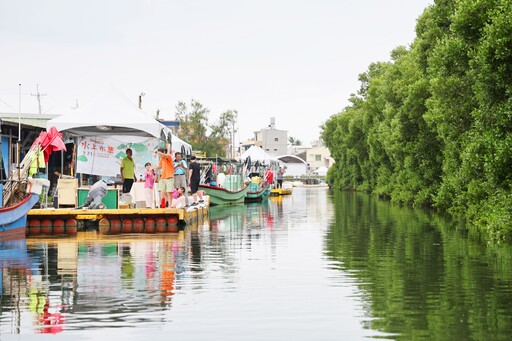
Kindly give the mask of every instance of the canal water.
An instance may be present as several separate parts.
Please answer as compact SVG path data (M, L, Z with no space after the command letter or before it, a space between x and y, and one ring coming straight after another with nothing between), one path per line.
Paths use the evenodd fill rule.
M512 248L490 246L443 217L429 212L396 207L363 194L338 192L322 188L295 188L292 196L270 198L267 203L211 208L209 221L187 227L179 233L166 235L99 236L94 232L79 233L76 237L53 239L31 238L25 241L5 242L0 245L1 279L0 340L70 340L250 340L360 340L373 338L395 340L511 340L512 331Z

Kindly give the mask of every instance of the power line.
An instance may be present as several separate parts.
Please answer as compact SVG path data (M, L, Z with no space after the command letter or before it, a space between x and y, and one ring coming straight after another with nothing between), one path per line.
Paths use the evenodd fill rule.
M0 102L1 102L13 110L17 110L14 108L6 102L0 98Z

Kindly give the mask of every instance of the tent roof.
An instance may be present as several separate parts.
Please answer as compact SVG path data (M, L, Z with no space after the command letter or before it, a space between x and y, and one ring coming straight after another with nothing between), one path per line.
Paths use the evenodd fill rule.
M153 117L140 109L125 96L116 90L112 89L95 100L75 110L72 110L47 122L47 129L53 126L57 128L60 132L65 132L71 136L87 136L118 135L141 136L161 138L165 132L165 126L159 122Z
M265 152L262 148L258 146L253 145L247 150L241 154L240 159L244 160L250 157L251 161L267 161L276 160L276 158L269 154Z
M165 127L164 132L167 135L171 134L172 149L176 152L181 152L185 155L192 155L192 146L188 143L184 141L172 133L171 129L167 127Z
M324 166L322 166L313 171L314 174L322 175L326 175L328 170L328 168Z

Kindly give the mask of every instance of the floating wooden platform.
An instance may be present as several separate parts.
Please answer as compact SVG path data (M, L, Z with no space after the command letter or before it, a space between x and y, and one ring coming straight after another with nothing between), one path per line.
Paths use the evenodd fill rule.
M77 231L83 226L86 221L97 221L99 232L103 234L148 233L177 232L180 226L203 220L208 216L208 207L204 205L186 208L170 208L162 209L158 208L152 209L143 208L135 209L75 209L71 208L47 209L33 209L28 212L26 234L28 236L47 235L45 236L66 235L76 235Z

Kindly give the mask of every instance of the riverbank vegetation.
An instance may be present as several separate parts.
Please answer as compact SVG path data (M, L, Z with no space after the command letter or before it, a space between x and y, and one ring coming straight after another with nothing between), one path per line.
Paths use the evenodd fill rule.
M438 208L465 219L497 241L512 239L512 2L508 0L436 0L418 19L415 39L409 48L399 47L392 51L390 62L375 62L359 77L361 89L349 99L351 104L325 122L322 128L322 138L336 161L328 174L328 180L337 188L366 191L400 204Z

